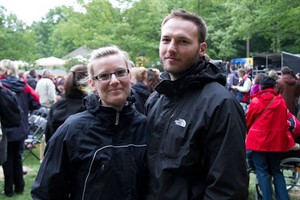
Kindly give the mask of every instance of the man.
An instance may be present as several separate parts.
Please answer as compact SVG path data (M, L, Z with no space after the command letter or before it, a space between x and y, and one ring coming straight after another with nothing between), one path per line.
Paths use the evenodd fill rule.
M37 82L35 90L38 94L40 98L41 105L45 107L49 108L56 102L57 98L55 85L52 79L52 75L51 71L46 69L43 72L42 78ZM40 161L42 161L44 156L45 144L45 139L43 136L40 146Z
M35 89L39 96L40 97L41 105L47 107L51 107L56 101L56 92L55 85L52 80L52 75L50 70L45 70L44 69L42 78L37 82L36 89Z
M235 65L231 65L230 68L230 72L227 76L227 81L226 88L234 95L236 94L236 90L232 89L231 86L232 85L236 86L237 84L238 86L239 80L238 75L236 70L236 66Z
M282 94L282 96L286 103L287 107L292 114L297 115L296 106L296 100L300 95L300 86L298 81L292 70L289 67L285 66L281 69L281 75L277 82L276 90L278 94Z
M161 83L156 87L156 91L149 98L146 104L148 145L147 158L150 178L147 199L171 200L210 199L247 199L247 189L248 183L247 178L245 146L245 136L246 130L244 113L239 103L225 87L226 81L226 71L204 60L204 56L207 46L205 42L206 34L206 26L204 21L197 15L181 10L175 10L164 19L161 27L160 56L165 71Z
M37 79L36 81L37 74L35 69L31 69L29 72L29 74L27 76L27 83L34 89L36 89Z

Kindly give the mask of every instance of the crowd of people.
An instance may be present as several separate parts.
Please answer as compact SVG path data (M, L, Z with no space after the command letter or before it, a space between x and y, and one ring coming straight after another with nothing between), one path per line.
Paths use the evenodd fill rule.
M254 77L249 69L231 65L228 73L223 66L212 63L206 52L207 46L206 42L207 28L205 21L199 16L181 9L172 12L162 20L159 54L163 67L163 73L154 68L135 67L127 52L114 45L102 47L92 52L88 63L75 65L69 71L66 77L54 80L51 70L45 70L39 77L34 69L19 75L12 61L5 59L0 62L0 79L3 87L15 92L23 115L21 123L15 127L2 127L3 134L7 135L7 158L2 164L4 172L4 194L9 197L23 193L25 184L23 176L22 155L24 141L29 133L28 122L28 114L42 106L50 108L45 131L45 142L46 148L41 159L41 165L32 187L31 194L33 199L122 199L126 200L143 199L153 200L224 199L247 199L248 189L248 181L246 151L251 151L260 186L265 200L271 199L269 175L273 176L277 199L289 199L279 164L283 152L300 149L296 139L300 133L292 121L298 123L297 115L299 110L300 82L289 67L283 67L280 75L271 71L267 74L259 74ZM280 136L273 137L275 131Z
M299 151L300 136L299 127L299 114L300 84L300 80L289 67L285 66L280 70L280 75L274 70L264 73L259 73L251 81L247 72L247 68L241 67L236 70L236 66L231 66L230 71L227 77L227 89L233 94L243 107L245 114L247 126L247 133L246 146L248 159L254 162L248 165L253 165L256 171L259 185L262 192L263 199L272 200L272 185L269 177L273 177L274 185L276 195L276 199L289 199L283 174L280 168L281 159L285 156L286 152L293 151Z

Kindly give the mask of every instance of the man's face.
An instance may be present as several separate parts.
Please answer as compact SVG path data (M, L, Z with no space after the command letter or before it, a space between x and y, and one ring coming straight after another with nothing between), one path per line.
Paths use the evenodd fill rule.
M196 26L193 22L189 21L179 18L173 18L168 21L162 26L161 30L160 51L159 50L161 60L165 71L169 72L172 80L175 80L180 77L182 73L194 65L198 62L200 56L204 55L206 48L206 42L199 44L199 34L198 30Z

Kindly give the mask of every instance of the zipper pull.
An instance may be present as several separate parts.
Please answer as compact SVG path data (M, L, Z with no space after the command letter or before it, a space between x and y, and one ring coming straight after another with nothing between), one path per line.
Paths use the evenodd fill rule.
M101 170L100 169L101 173L103 173L105 169L105 165L103 164L102 163Z
M117 111L116 116L115 125L119 125L119 117L120 113L118 112Z

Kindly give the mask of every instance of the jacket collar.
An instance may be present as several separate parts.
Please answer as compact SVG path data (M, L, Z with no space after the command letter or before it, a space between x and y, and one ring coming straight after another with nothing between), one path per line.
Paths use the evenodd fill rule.
M119 112L110 107L106 107L102 106L99 100L100 100L99 96L95 94L89 94L83 99L85 107L89 112L94 113L95 113L100 110L107 110L105 111L111 110L112 113L116 113ZM120 113L127 112L129 112L131 109L133 103L135 99L131 96L130 95L127 99L128 104L123 107L122 111L120 111Z
M226 76L225 69L221 66L217 66L209 62L207 62L203 59L201 59L197 65L191 68L184 73L183 74L180 78L174 81L171 81L168 75L164 73L162 76L165 79L155 88L158 93L166 95L168 97L180 96L181 95L186 91L192 88L197 88L202 87L206 84L210 82L218 82L223 85L225 86L226 84Z

